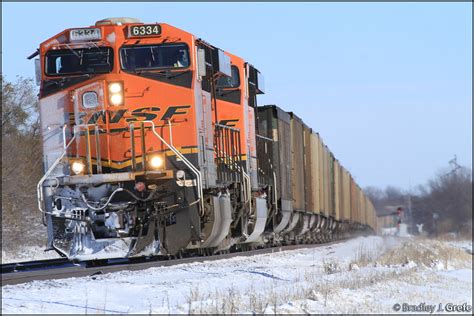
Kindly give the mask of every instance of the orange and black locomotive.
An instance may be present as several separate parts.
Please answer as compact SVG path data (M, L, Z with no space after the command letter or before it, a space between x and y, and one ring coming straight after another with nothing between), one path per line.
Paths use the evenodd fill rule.
M38 201L48 232L48 247L69 258L78 260L157 255L174 255L187 252L213 253L245 248L283 244L324 242L354 231L365 232L375 229L374 209L348 172L341 166L316 133L294 114L286 112L276 106L257 106L257 96L265 92L262 73L244 60L182 30L164 23L145 24L134 18L110 18L99 21L90 27L67 29L45 41L30 58L36 58L37 76L40 80L40 111L45 173L38 185Z

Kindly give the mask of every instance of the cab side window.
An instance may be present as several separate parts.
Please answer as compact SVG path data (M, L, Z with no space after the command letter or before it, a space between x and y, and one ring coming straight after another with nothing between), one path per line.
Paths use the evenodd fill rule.
M237 67L238 66L231 66L231 77L220 77L217 82L216 87L219 88L238 88L240 85L240 78L239 71Z
M231 77L221 77L217 80L216 85L216 96L218 100L220 100L237 104L241 104L241 98L240 79L239 70L237 66L231 66Z

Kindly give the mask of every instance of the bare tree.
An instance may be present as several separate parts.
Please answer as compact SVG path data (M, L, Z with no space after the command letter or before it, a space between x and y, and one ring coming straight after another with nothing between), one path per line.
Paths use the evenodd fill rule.
M384 190L374 187L368 187L363 190L371 200L377 210L382 210L389 206L396 207L396 206L405 204L406 200L407 194L400 189L392 186L387 186Z
M414 193L410 193L412 211L410 220L417 224L424 223L424 230L434 234L452 232L465 232L472 235L472 173L470 169L459 165L455 158L449 162L452 168L440 170L427 184L418 186ZM364 190L372 201L376 209L382 214L389 206L406 205L408 193L394 187L388 186L384 190L374 187L369 187Z
M8 82L2 76L2 97L1 101L2 111L1 125L2 129L2 181L1 185L2 199L2 249L10 249L19 244L37 244L43 241L44 232L37 209L36 198L36 184L42 175L42 157L40 135L39 136L38 105L35 88L30 79L18 78L16 82Z
M432 218L431 226L434 233L458 232L467 227L470 223L472 228L472 173L470 169L458 165L450 171L442 170L432 179L428 183L421 191L420 197L415 205L424 214L423 218L429 222L429 218ZM437 215L433 216L434 212Z

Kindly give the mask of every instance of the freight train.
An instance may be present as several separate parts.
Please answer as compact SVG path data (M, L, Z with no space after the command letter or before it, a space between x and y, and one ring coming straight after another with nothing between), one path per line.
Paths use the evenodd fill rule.
M163 255L210 254L287 244L327 242L348 234L374 232L376 223L374 208L350 174L339 162L323 142L321 137L295 114L273 105L257 106L257 96L264 93L264 80L260 71L242 58L225 51L183 30L164 23L145 24L134 18L109 18L96 22L93 26L67 29L41 43L38 50L27 58L35 58L36 74L40 86L39 103L45 174L37 185L39 209L48 232L48 248L73 260L84 260Z

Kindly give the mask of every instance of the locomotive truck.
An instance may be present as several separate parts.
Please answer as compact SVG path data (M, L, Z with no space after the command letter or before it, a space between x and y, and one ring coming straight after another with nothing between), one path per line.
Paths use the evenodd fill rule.
M348 171L339 163L318 134L293 113L287 112L275 105L257 106L257 96L264 93L264 80L261 72L242 58L221 49L183 30L164 23L145 24L135 18L107 18L87 27L66 29L43 42L29 58L35 58L36 73L40 86L39 102L45 174L37 185L39 209L48 232L48 247L71 259L82 260L162 255L173 256L187 253L210 254L287 244L326 242L348 234L374 232L376 223L374 208Z

